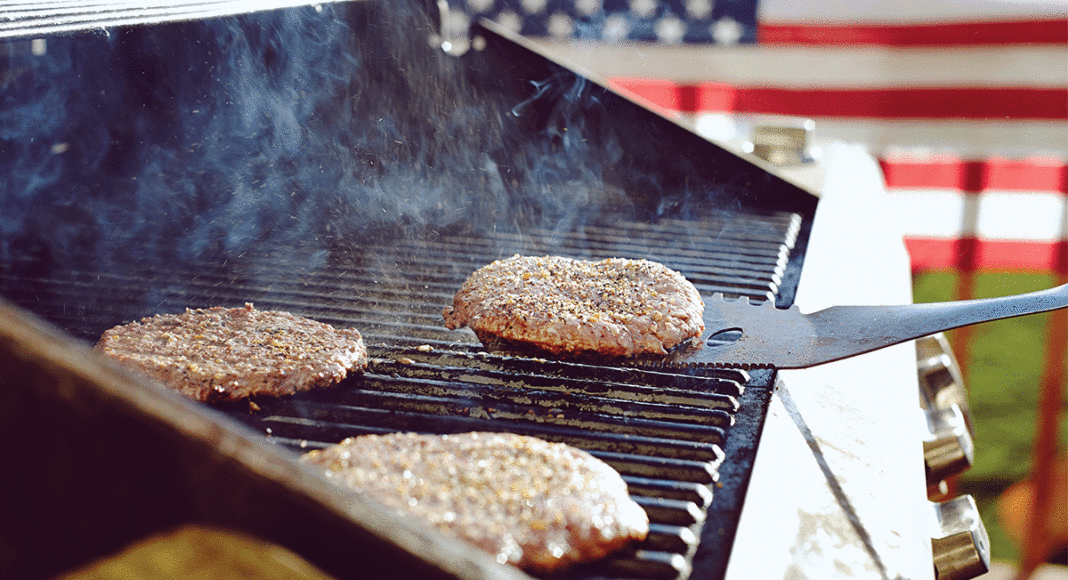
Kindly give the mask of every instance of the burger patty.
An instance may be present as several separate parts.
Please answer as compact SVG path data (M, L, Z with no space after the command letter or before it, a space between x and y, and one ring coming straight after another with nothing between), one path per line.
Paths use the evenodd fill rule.
M576 260L563 257L516 257L496 261L474 272L463 284L455 296L452 307L443 312L446 327L453 329L468 325L484 344L491 348L496 344L530 347L555 354L592 354L623 357L644 354L661 354L704 331L703 302L696 288L680 274L658 263L645 260L611 259L595 262Z
M649 525L647 514L630 498L625 482L609 465L583 451L566 445L513 434L476 432L451 435L425 435L413 434L365 435L344 440L340 444L305 454L301 460L325 468L327 477L370 496L398 512L415 515L445 533L465 540L495 556L497 561L540 572L555 571L573 563L598 558L646 536Z
M195 400L216 402L241 399L254 395L265 394L279 396L336 384L351 371L360 370L367 365L367 354L360 333L354 329L336 329L329 325L285 312L255 310L250 302L242 308L227 309L221 307L191 310L175 315L159 315L107 330L96 346L98 351L122 365L142 373Z

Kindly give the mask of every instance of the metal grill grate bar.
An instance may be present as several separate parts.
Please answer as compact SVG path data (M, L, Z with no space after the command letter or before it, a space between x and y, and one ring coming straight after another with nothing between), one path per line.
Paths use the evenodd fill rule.
M307 0L153 0L135 2L120 1L112 2L102 2L95 0L54 0L43 2L23 2L5 3L5 10L0 19L0 39L40 38L58 34L106 30L113 27L187 21L228 16L339 1L314 2Z

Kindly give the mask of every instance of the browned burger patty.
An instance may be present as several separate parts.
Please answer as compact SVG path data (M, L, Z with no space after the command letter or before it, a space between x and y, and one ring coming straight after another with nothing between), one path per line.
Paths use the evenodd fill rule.
M565 445L512 434L476 432L441 436L412 434L368 435L347 439L335 446L306 454L302 460L325 468L327 476L402 513L414 514L445 533L465 540L494 555L498 561L540 572L554 571L573 563L598 558L635 540L644 539L648 531L648 515L630 498L625 482L611 467L585 452Z
M177 315L159 315L110 329L104 333L97 345L98 351L127 367L138 371L198 401L217 401L236 400L259 394L284 395L339 383L350 371L362 369L367 363L367 354L360 333L354 329L336 329L329 325L285 312L255 310L252 304L246 303L244 308L216 308L189 310Z
M468 325L485 345L491 346L498 342L555 353L631 356L642 354L661 354L704 331L703 302L696 288L680 274L658 263L645 260L614 259L592 262L559 257L514 257L494 262L474 272L464 283L453 299L453 307L444 311L445 324L450 330Z

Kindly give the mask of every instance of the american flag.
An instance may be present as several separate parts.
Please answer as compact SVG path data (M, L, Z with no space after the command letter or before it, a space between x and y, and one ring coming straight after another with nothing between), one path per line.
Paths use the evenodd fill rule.
M916 270L953 267L1061 270L1068 227L1068 3L1058 0L475 0L454 0L453 28L463 28L476 18L486 18L559 50L565 56L607 78L613 86L671 114L689 118L709 137L731 140L739 118L754 115L800 116L816 120L816 144L838 141L863 144L880 161Z

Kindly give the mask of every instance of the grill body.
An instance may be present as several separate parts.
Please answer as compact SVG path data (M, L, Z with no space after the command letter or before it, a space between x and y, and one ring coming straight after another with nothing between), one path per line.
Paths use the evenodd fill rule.
M4 143L13 176L3 194L16 210L3 231L0 289L5 299L46 319L87 344L111 326L166 311L254 302L259 309L281 309L362 331L373 359L368 371L330 391L207 408L186 404L181 412L210 418L215 429L267 441L252 454L286 466L297 454L359 433L509 431L572 444L599 456L620 471L654 523L650 538L635 549L569 572L572 577L714 578L724 573L776 372L657 370L591 360L555 361L485 353L471 332L444 330L440 315L467 274L492 260L516 254L650 258L682 272L706 296L716 292L791 305L800 273L816 202L808 193L608 90L487 24L473 28L480 47L457 59L428 46L433 22L418 9L365 2L316 9L298 8L229 19L114 30L111 34L52 38L45 60L9 53L5 98L16 99L27 116L39 113L42 96L63 105L62 119ZM16 570L42 576L58 571L18 555L27 543L4 531ZM417 553L411 566L434 566L442 575L488 573ZM131 534L118 532L73 552L85 560L120 546ZM262 520L226 515L217 520L291 542ZM324 501L313 483L278 491L299 505ZM187 440L226 456L210 435L166 431L168 440ZM315 526L375 527L350 513L322 519ZM49 410L30 405L5 424L28 427ZM99 421L81 432L107 448L114 434ZM303 544L298 548L330 571L352 571ZM72 383L89 393L121 388L106 378ZM96 497L64 504L92 519ZM144 518L146 529L179 519L177 506L168 518ZM150 407L123 405L120 414L154 416ZM211 488L217 503L242 490ZM27 522L39 517L32 508L19 512ZM147 470L159 459L140 453ZM144 501L137 508L146 513L160 507ZM5 346L18 359L17 340Z

